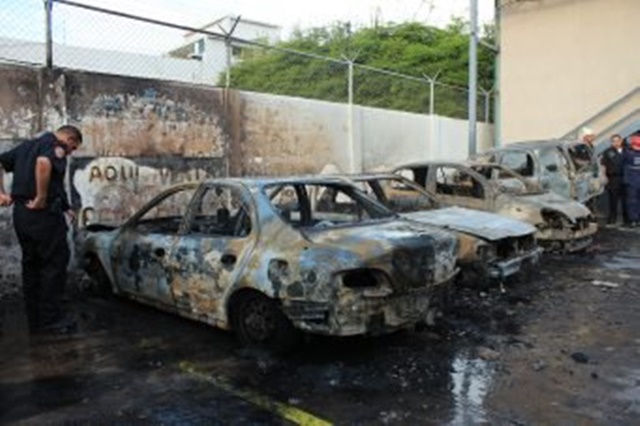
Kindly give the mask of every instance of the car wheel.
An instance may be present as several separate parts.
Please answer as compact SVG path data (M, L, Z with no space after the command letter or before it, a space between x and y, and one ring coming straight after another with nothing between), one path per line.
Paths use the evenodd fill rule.
M245 346L262 348L275 352L283 352L292 348L298 342L299 332L293 326L291 322L283 313L275 300L256 292L240 294L231 306L231 316L232 326L240 342Z
M96 256L92 256L87 267L87 272L92 282L89 291L92 295L103 298L107 298L113 295L110 281L100 261Z

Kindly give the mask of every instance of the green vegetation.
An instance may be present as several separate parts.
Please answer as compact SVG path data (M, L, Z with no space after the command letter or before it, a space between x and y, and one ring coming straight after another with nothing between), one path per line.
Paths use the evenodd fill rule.
M439 72L438 82L463 87L467 87L468 65L468 36L466 24L458 19L444 29L428 26L418 23L391 24L362 28L352 32L348 24L344 24L295 32L289 41L280 43L278 47L334 58L343 62L333 62L297 55L276 50L248 47L242 49L241 61L231 69L231 86L238 89L312 98L345 103L348 98L348 67L345 62L345 58L355 58L355 63L424 79L425 75L432 76ZM415 81L373 71L356 65L354 69L354 100L356 104L418 112L427 112L429 103L429 84L425 81ZM467 92L460 90L436 85L436 113L442 115L464 117L466 113ZM480 45L479 50L479 86L487 88L493 87L494 54ZM484 30L484 41L493 44L493 32L491 26Z

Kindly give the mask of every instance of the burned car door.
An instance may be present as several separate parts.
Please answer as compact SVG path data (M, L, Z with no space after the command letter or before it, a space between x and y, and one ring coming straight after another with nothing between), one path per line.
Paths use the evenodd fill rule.
M534 181L539 178L538 169L535 157L529 151L523 150L504 150L496 153L495 156L495 162L516 172L528 180Z
M542 189L554 192L567 198L572 198L571 182L569 177L570 173L570 166L568 160L560 149L556 147L544 147L536 150L539 166L539 182Z
M573 198L580 202L585 202L600 194L603 189L600 178L600 166L594 155L593 149L583 143L577 143L565 148L565 153L572 167L570 177L573 182Z
M477 176L464 168L453 164L448 164L444 165L431 165L428 180L429 187L426 188L436 194L438 201L446 205L455 206L460 206L478 210L490 210L492 195L487 183Z
M242 272L245 264L257 241L257 228L251 193L241 185L229 183L212 183L203 186L195 197L188 216L184 234L175 244L170 257L171 286L177 308L189 316L200 318L211 323L216 320L220 302Z
M173 297L168 272L168 259L174 245L180 237L179 232L182 226L191 200L198 186L190 186L177 188L164 194L158 199L153 200L124 225L122 231L114 241L110 254L118 287L124 292L165 305L173 305Z

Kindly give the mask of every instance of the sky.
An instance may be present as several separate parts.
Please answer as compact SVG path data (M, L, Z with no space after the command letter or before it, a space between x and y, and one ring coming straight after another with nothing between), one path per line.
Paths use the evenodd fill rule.
M350 21L355 27L367 25L375 21L388 22L418 21L435 26L444 26L455 16L468 18L470 0L324 0L320 1L296 0L239 0L233 1L205 0L73 0L81 3L194 27L198 27L224 15L240 15L244 18L280 25L284 39L294 29L327 25L339 21ZM135 23L119 18L109 17L61 4L54 4L53 25L54 41L58 43L129 51L157 53L179 46L183 32L171 29L160 29L152 25ZM42 0L0 0L0 37L6 37L40 41L44 40L44 10ZM493 0L478 0L480 22L490 22L493 17Z

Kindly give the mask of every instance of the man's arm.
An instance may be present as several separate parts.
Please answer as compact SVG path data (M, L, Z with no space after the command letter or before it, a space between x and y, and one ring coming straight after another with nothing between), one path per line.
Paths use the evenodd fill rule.
M51 175L52 164L48 157L37 157L35 169L36 185L36 197L32 200L28 202L26 206L31 209L42 209L46 207L47 196Z
M8 193L5 192L4 185L4 172L5 174L4 168L0 162L0 207L9 206L11 205L13 201L11 197Z

